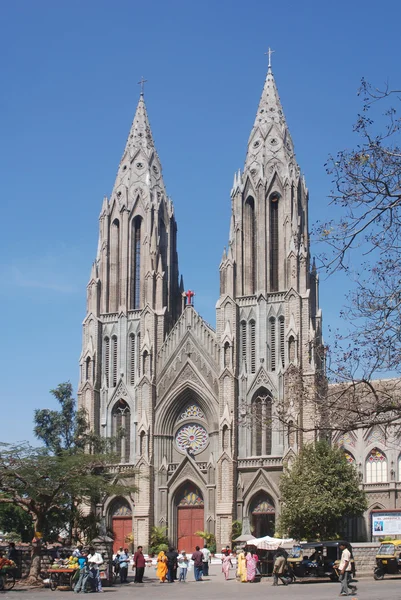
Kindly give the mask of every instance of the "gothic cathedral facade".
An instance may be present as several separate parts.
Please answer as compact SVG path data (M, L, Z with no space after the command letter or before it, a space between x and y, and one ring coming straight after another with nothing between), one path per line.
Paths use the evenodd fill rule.
M235 174L231 195L231 218L229 242L220 264L220 294L216 306L216 330L206 323L192 305L190 292L185 295L179 276L174 209L163 182L161 163L156 151L144 101L141 94L111 196L104 199L100 215L99 245L87 290L87 313L83 325L83 345L80 363L79 405L87 410L92 428L106 437L124 431L117 444L122 469L135 466L138 474L136 498L109 497L97 509L114 534L116 547L133 531L135 543L148 547L151 526L166 526L170 541L180 549L192 550L198 540L194 532L204 529L215 534L218 548L231 543L232 522L241 520L244 531L260 536L274 533L275 522L280 512L279 478L284 466L313 434L317 402L324 386L324 366L316 349L321 345L322 325L318 299L318 277L310 259L308 227L308 191L300 171L270 66L250 136L244 169Z

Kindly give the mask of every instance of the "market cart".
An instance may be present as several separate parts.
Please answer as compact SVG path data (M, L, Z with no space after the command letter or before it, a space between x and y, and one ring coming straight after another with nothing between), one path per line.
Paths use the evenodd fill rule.
M54 591L59 587L63 586L68 587L72 590L75 583L76 576L80 569L75 569L64 567L54 569L49 569L49 581L50 589Z

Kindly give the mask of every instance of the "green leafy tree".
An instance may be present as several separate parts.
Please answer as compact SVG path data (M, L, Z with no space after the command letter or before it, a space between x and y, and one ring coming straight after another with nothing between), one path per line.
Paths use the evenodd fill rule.
M367 505L365 493L359 488L359 480L358 475L354 467L348 463L341 449L332 448L325 440L314 444L306 445L297 457L291 467L286 469L281 477L280 486L281 499L283 503L279 525L280 533L299 540L332 539L341 536L344 519L348 517L361 516L366 509Z
M165 553L168 549L168 545L169 543L167 535L167 526L154 526L151 528L150 543L149 552L152 554L156 554L163 550Z
M216 539L214 534L207 531L196 531L195 535L202 538L210 551L210 552L215 553L216 551Z
M231 541L233 541L241 535L242 531L242 521L236 520L234 522L233 520L232 526Z
M11 504L0 504L0 530L7 534L14 533L13 541L20 541L26 543L31 541L34 533L33 521L31 516L19 507Z

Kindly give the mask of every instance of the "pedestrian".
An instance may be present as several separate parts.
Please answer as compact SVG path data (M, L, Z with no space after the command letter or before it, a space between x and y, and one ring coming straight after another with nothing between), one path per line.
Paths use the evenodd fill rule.
M241 549L237 556L237 577L240 582L246 582L247 580L246 565L246 561L244 549Z
M90 547L88 555L89 577L93 591L103 592L100 576L100 572L99 568L104 562L102 555L98 552L95 551L94 547Z
M177 562L178 554L175 549L175 548L171 546L166 554L167 560L167 566L168 570L167 579L169 583L174 583L175 578L177 570Z
M284 575L286 569L287 555L286 551L280 547L276 553L273 569L273 586L278 586L278 579L280 579L284 585L288 585L289 583L288 579Z
M168 572L167 561L167 557L164 551L160 551L157 557L157 567L156 574L160 581L160 583L164 583L166 581L166 577Z
M188 570L189 560L187 556L185 551L183 550L181 553L178 558L178 564L180 568L179 581L180 582L186 582L186 578Z
M14 542L10 542L8 546L8 551L7 556L8 560L10 560L16 563L17 565L18 559L18 552L16 549L15 544Z
M145 558L142 551L143 547L142 546L138 546L133 559L133 566L135 569L135 574L134 583L143 583L143 577L146 563Z
M346 543L343 542L338 545L342 552L339 567L339 579L341 586L340 596L347 596L351 593L354 594L357 590L356 586L351 586L350 584L352 576L351 573L352 569L351 560L351 553Z
M88 560L87 553L82 549L78 558L79 572L79 577L77 582L74 588L74 593L79 593L81 592L86 593L86 587L89 576Z
M257 555L254 555L250 552L248 552L246 556L246 560L247 580L249 582L254 582L255 580L256 574L256 570L258 559ZM256 561L255 559L256 556Z
M195 552L193 553L191 557L194 562L194 571L195 581L202 581L203 569L202 571L203 565L203 555L201 551L200 550L199 546L196 546Z
M120 583L122 584L127 583L128 570L129 562L129 552L127 548L123 549L121 549L118 554L119 571L120 579Z
M202 569L204 577L209 575L209 565L211 552L210 551L207 547L207 543L204 543L204 546L201 551L203 557L202 564L203 562Z
M223 553L222 564L222 572L224 573L225 579L226 580L230 579L229 578L229 569L234 567L233 566L230 554L225 553L224 555Z

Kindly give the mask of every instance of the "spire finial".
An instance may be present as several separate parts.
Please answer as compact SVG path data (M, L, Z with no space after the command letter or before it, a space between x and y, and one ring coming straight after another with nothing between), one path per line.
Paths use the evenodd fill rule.
M271 70L271 56L275 51L273 50L269 47L267 52L264 54L268 56L268 69Z
M148 81L146 80L145 80L143 76L142 76L141 80L137 83L140 85L141 85L141 94L139 95L144 96L144 84Z

